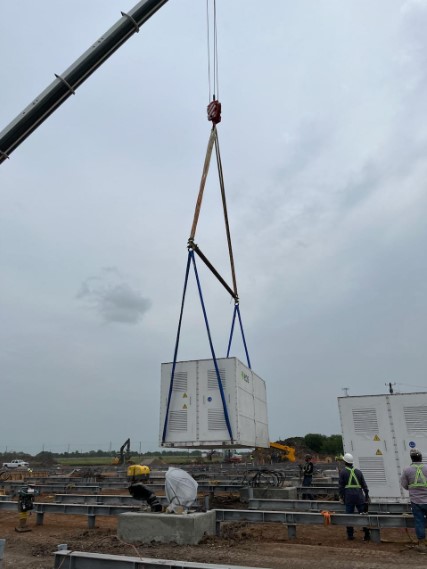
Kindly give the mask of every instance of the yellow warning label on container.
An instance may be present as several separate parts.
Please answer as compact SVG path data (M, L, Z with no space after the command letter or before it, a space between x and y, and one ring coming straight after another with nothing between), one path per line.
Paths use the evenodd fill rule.
M373 441L379 441L381 440L379 436L377 435L375 435L373 439Z
M185 403L182 408L183 409L187 409L187 405Z
M382 456L383 454L381 450L379 449L378 448L375 454L378 456Z
M185 392L182 397L184 398L188 398L188 396Z

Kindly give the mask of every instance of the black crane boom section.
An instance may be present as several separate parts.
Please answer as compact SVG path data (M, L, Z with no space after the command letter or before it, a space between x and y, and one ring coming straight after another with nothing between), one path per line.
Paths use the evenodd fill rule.
M65 71L60 75L55 75L56 79L17 116L0 134L0 164L6 160L14 150L76 90L80 85L122 45L160 8L165 4L168 0L142 0L127 13L122 13L122 17L79 58Z

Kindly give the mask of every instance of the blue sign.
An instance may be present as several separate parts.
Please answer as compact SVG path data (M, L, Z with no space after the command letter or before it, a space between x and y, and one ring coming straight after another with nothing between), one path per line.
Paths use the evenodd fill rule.
M409 447L411 448L415 448L416 447L416 443L414 441L410 441L409 443Z

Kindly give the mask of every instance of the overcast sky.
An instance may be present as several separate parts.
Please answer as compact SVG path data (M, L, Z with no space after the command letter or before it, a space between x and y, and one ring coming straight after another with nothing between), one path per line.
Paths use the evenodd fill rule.
M427 348L426 252L427 242L427 0L218 0L219 95L224 111L219 133L243 322L253 370L267 382L270 439L315 433L340 433L337 399L347 387L352 395L384 393L389 380L402 392L426 389ZM205 0L171 0L99 69L0 166L0 449L32 452L118 448L130 436L133 449L154 450L159 446L160 364L172 360L180 306L189 236L210 127L206 117L208 86ZM122 0L1 0L0 5L0 131L104 33L135 3ZM228 279L226 244L217 175L211 170L196 241ZM217 356L225 356L233 307L228 295L198 263ZM179 356L181 360L211 357L194 280L190 279ZM246 362L238 333L232 354Z

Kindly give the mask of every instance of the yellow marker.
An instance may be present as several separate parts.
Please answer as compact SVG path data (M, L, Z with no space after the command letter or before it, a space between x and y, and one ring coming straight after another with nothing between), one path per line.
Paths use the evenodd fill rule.
M377 449L376 454L378 456L382 456L383 454L381 450L379 449Z
M189 397L188 396L185 392L182 397L185 398Z
M375 435L373 439L375 441L379 441L381 440L379 436L377 435Z
M182 408L183 409L187 409L187 405L185 403Z

